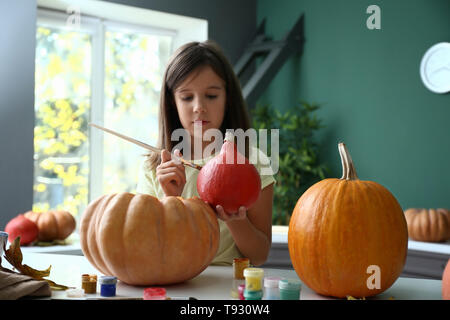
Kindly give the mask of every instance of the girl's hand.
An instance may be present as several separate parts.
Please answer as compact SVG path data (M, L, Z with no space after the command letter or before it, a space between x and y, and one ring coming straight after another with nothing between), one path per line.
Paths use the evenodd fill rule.
M169 151L164 148L161 152L161 164L156 167L156 175L159 182L166 196L181 196L183 190L186 183L185 167L180 161L175 158L173 160ZM174 152L176 156L180 157L182 156L179 150L177 148Z
M216 213L218 218L226 222L228 221L245 219L247 216L247 211L245 207L241 206L238 211L239 212L234 213L230 213L226 212L225 211L223 207L217 204L216 209Z

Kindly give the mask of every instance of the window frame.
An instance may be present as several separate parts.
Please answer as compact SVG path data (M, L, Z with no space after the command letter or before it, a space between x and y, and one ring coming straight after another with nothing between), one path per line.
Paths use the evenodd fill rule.
M105 35L106 31L138 32L146 34L172 36L172 42L171 52L173 52L174 48L179 40L176 40L180 33L175 30L151 26L134 24L121 21L116 21L99 17L87 16L80 14L80 24L75 26L67 24L70 14L60 11L56 11L38 7L36 26L44 26L87 33L91 36L91 69L90 90L91 88L89 118L92 123L103 125L104 121L104 111L105 55ZM87 205L93 200L103 195L103 153L104 145L103 132L89 126L87 134L88 134L89 152L88 199Z

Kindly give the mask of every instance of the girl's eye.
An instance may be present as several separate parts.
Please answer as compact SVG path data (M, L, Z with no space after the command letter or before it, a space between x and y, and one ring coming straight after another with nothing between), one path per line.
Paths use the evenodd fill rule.
M207 95L205 96L209 99L213 99L217 98L217 95Z
M187 96L185 97L181 97L181 100L186 101L191 101L192 100L192 96Z

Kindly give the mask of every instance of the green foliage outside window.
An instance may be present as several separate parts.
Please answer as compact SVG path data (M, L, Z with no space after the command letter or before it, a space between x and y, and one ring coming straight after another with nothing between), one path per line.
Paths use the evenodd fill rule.
M90 107L91 45L90 35L44 27L38 27L36 37L35 109L34 148L35 173L33 211L45 211L53 209L65 209L76 215L81 207L87 202L88 194L88 147L87 126Z

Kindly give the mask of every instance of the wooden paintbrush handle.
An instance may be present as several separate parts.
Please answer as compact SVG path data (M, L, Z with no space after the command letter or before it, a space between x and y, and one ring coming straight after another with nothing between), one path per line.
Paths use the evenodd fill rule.
M89 123L90 126L94 127L111 134L121 138L127 141L135 144L153 152L161 153L162 150L154 147L145 143L114 131L92 123ZM176 157L185 165L193 168L201 171L202 167L198 165L197 165L186 160L180 157Z

